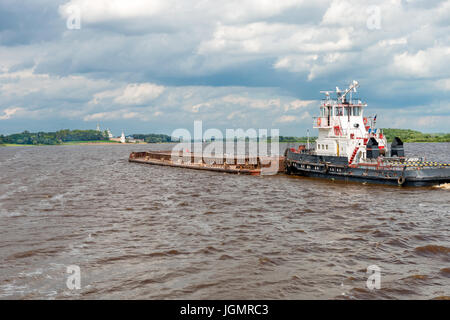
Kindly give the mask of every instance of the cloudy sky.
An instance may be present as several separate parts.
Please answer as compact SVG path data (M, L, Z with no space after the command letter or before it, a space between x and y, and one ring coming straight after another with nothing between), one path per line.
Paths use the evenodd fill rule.
M450 132L450 1L420 0L359 1L341 0L304 1L300 0L239 0L217 1L195 0L0 0L0 134L24 131L52 131L64 128L95 128L97 123L112 130L117 136L123 128L126 133L170 133L177 128L192 129L194 120L203 120L203 128L279 128L281 135L305 135L318 111L319 91L345 87L354 79L361 83L358 95L368 103L366 114L378 114L378 125L382 127L411 128L429 132Z

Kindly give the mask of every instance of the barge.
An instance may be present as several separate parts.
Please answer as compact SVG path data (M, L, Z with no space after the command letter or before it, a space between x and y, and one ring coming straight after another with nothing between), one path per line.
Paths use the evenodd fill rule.
M353 81L351 85L343 92L336 87L336 99L331 98L330 94L335 91L320 91L326 95L321 104L319 117L314 118L314 127L320 132L313 148L301 144L298 149L290 148L285 151L285 172L288 174L328 179L403 186L432 186L450 182L450 164L428 161L423 158L406 158L403 143L399 137L395 137L390 147L381 129L376 129L376 117L364 117L364 110L367 104L358 99L353 99L352 94L359 85L357 81Z
M214 155L206 157L189 152L180 151L175 154L170 151L149 151L147 152L132 152L129 157L129 162L155 165L176 167L200 170L204 170L236 174L257 175L270 175L277 174L284 171L284 157L276 156L259 156L251 158L248 156L239 156L229 157L225 155Z

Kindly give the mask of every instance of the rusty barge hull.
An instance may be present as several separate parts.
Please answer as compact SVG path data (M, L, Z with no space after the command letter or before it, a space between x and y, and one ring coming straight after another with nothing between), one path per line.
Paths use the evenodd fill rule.
M252 158L246 157L238 157L230 158L223 156L202 157L200 156L196 157L195 153L181 153L177 156L173 157L172 153L167 151L152 151L150 152L132 152L129 157L129 162L153 165L166 166L198 170L203 170L226 173L234 174L255 175L276 174L284 172L284 157L277 156L269 157L256 157Z

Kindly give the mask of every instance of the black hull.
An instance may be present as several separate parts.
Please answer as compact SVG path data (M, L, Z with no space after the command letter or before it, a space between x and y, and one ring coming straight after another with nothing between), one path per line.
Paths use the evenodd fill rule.
M287 152L286 157L285 169L287 174L332 180L387 185L395 186L418 187L434 186L446 183L450 183L450 168L446 167L425 168L384 169L353 167L349 166L341 159L334 161L336 159L321 159L324 157Z
M446 183L450 183L450 179L430 179L432 180L418 179L414 180L406 179L405 182L401 183L401 180L395 179L389 179L377 177L368 177L362 176L341 174L341 175L325 173L318 172L314 172L299 170L294 169L286 173L288 174L302 176L307 177L318 178L330 180L334 181L335 180L349 182L368 183L372 184L389 185L394 186L417 187L422 187L433 186L442 184Z

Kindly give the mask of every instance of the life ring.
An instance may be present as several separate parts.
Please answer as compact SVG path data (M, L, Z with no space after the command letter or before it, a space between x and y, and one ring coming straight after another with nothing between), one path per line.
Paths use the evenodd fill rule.
M404 176L400 176L397 181L400 186L404 184L405 183L405 179Z
M364 116L363 120L365 127L367 125L368 121L369 120L365 117Z
M321 120L320 116L317 120L317 125L320 126L321 126Z

